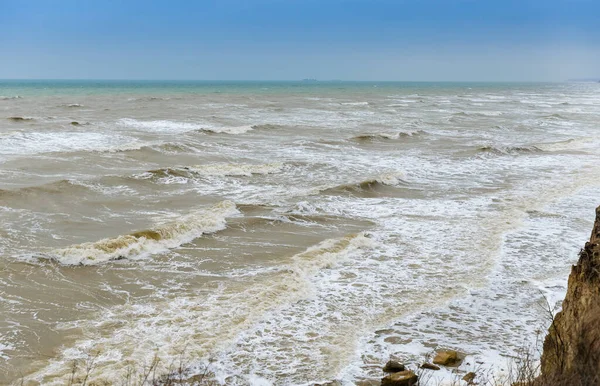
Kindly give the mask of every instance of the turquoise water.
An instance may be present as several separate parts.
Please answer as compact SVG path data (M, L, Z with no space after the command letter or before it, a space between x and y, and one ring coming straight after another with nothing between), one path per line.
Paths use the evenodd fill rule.
M128 94L174 94L183 93L202 94L223 93L256 94L295 93L299 94L352 92L383 93L394 91L400 91L405 93L430 92L449 92L473 89L482 90L502 90L518 88L527 89L537 89L554 86L550 83L504 83L482 82L377 82L323 81L315 82L293 81L194 81L126 80L0 80L0 96L26 96L75 95Z

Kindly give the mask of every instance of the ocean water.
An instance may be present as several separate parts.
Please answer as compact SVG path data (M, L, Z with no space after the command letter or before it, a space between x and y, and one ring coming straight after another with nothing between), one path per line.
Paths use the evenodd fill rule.
M519 349L532 343L547 326L545 298L554 306L564 295L568 273L591 229L595 208L600 202L600 83L540 84L462 83L0 81L0 385L23 380L61 386L70 379L74 360L83 366L93 360L92 379L119 385L131 369L149 366L155 356L160 357L159 372L182 359L192 372L207 365L221 383L235 385L300 385L337 379L346 384L381 375L380 366L392 356L413 364L438 347L455 348L469 355L459 371L494 365L499 372ZM443 371L435 377L452 377Z

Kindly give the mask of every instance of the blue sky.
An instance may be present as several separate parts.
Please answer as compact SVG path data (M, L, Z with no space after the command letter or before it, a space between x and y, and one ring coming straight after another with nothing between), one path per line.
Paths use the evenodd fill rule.
M267 0L173 1L0 0L0 78L165 79L235 79L277 80L308 78L362 80L486 80L509 81L564 80L570 78L600 77L600 0L594 0L444 0Z

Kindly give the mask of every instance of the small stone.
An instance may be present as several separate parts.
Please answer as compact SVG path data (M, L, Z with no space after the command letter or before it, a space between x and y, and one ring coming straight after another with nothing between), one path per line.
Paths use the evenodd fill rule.
M387 362L383 368L383 371L387 373L392 373L401 372L406 370L405 365L393 360L391 360Z
M76 125L74 126L80 125L80 123L76 121L71 122L71 125Z
M421 368L425 369L434 370L440 370L440 367L436 365L429 363L426 362L421 365Z
M390 374L382 378L381 386L412 386L417 384L418 377L413 371L407 370L408 371L403 371Z
M434 358L432 363L445 366L456 366L460 364L461 360L459 357L458 352L453 350L443 350L437 352Z
M476 374L473 372L469 372L461 379L465 381L469 384L473 384L472 383L476 377Z
M389 336L384 339L384 342L394 344L406 344L411 342L413 340L409 338L403 338L399 336Z

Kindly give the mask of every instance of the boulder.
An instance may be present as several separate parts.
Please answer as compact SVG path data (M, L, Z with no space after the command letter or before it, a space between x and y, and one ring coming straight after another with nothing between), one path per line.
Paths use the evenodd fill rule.
M476 373L472 372L469 372L461 379L465 381L469 384L472 384L476 376Z
M413 371L407 370L405 371L397 372L386 376L382 378L381 382L381 386L412 386L417 384L418 380L418 377Z
M393 360L391 360L387 362L383 368L383 371L387 373L392 373L401 372L406 370L405 365Z
M423 369L436 370L440 370L440 367L436 365L426 362L421 365L422 370Z
M458 352L454 350L443 350L437 352L432 363L445 366L458 366L462 360L459 356Z

